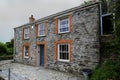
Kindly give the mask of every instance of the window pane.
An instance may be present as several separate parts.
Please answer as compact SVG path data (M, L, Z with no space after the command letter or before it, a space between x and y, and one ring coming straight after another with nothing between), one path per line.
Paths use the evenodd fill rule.
M25 34L27 32L25 28L24 31Z
M44 31L40 30L40 34L39 32L40 35L44 35Z
M68 61L69 58L69 54L67 52L66 54L66 58Z
M25 47L25 56L28 56L28 48L30 47L26 46Z
M62 53L60 53L60 59L62 59Z
M63 19L62 21L61 19L60 25L63 25L68 24L68 19Z
M41 35L41 31L39 31L39 35Z
M61 27L60 32L64 32L68 31L68 27L64 28L62 28Z
M66 45L66 50L68 53L68 45Z
M60 25L60 28L63 28L68 27L68 24L63 24L65 25Z
M69 24L68 19L62 19L64 20L60 20L59 30L60 32L64 32L69 31Z
M62 45L59 45L59 51L62 51Z
M65 53L61 53L63 54L63 59L66 59L66 54Z
M29 37L28 36L28 34L25 34L25 38Z
M69 58L69 57L68 44L59 44L59 58L64 60L68 60Z
M59 24L64 25L68 23L65 21L61 21L61 23Z
M40 31L41 30L45 29L42 27L44 27L41 23L40 27Z
M39 35L44 35L45 33L45 23L43 23L39 25Z
M64 45L66 44L62 45L62 51L66 51L66 45Z
M29 28L25 28L24 31L24 38L29 38Z
M24 29L25 34L26 33L30 32L29 31L28 27L27 29Z

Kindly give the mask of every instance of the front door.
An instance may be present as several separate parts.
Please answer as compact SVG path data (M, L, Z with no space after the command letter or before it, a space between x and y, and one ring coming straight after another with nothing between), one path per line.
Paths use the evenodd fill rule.
M40 66L44 66L44 45L40 45Z

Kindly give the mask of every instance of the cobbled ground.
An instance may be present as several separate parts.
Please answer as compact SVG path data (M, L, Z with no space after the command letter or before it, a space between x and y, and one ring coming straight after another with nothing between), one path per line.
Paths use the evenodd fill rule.
M6 60L4 61L0 61L0 76L4 78L6 80L8 80L9 67L10 69L10 80L83 80L79 78L81 77L79 75L79 77L69 73L60 72L58 71L45 69L42 67L36 67L22 64L16 63L11 63L11 60Z

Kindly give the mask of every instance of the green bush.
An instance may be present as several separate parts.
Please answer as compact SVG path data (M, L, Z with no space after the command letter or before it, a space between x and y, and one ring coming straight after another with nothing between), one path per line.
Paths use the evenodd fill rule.
M13 48L7 48L7 53L8 55L12 55L13 53Z
M93 75L92 76L90 80L120 80L120 60L119 59L114 61L113 60L109 60L107 61L98 68L95 69L97 70L95 70Z
M101 62L100 66L97 67L94 72L90 79L91 80L120 80L120 0L114 0L115 2L112 1L112 3L114 3L114 5L110 5L112 9L110 10L114 10L111 12L114 13L113 18L113 23L115 24L113 34L114 38L112 42L103 44L101 44L101 50L100 55L101 59L104 57L103 61ZM110 1L112 0L101 0L102 2L105 1L104 2L106 1ZM107 2L105 4L107 3L108 4Z
M12 38L10 42L6 42L5 44L1 42L0 43L0 56L3 56L1 57L5 56L3 57L8 56L9 56L13 55L13 51L14 49L13 50L14 39L13 40Z
M4 43L1 43L0 41L0 55L2 53L6 53L7 52L7 48Z

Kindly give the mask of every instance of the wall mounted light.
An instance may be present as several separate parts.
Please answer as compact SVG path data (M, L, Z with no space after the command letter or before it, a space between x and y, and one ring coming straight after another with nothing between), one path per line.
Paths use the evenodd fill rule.
M32 26L32 30L34 28L33 24Z

